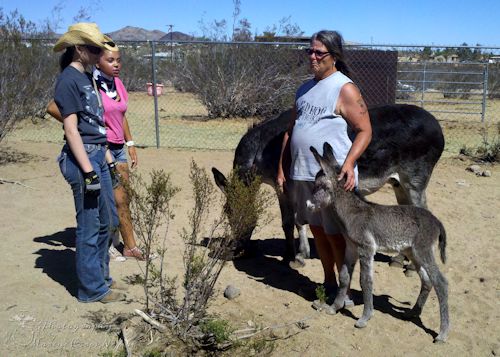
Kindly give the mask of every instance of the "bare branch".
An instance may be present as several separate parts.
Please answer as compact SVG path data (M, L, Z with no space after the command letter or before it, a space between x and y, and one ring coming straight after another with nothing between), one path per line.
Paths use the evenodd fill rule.
M154 327L161 331L165 331L167 328L166 326L160 323L152 318L142 311L137 309L134 309L134 312Z
M0 179L0 184L8 183L18 185L32 189L36 189L32 187L24 184L18 181L14 181L1 178Z

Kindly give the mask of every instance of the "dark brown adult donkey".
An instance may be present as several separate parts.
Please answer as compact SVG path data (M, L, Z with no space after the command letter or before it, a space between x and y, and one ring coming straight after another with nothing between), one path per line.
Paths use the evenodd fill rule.
M425 191L435 165L440 157L444 148L444 138L440 125L433 115L418 106L397 104L376 107L369 110L373 133L371 143L358 161L359 179L359 192L364 196L379 190L387 181L391 184L395 192L398 203L426 207L426 196ZM287 111L275 118L263 122L249 130L241 139L236 149L232 167L238 167L240 176L244 179L250 172L261 176L264 182L276 188L276 177L281 148L284 134L288 127L291 119L291 111ZM299 251L297 255L294 240L294 210L287 192L276 189L280 205L282 224L286 239L286 251L284 256L286 261L296 260L301 263L311 255L305 228L297 225L299 232ZM212 168L216 184L222 189L227 185L227 179L218 169ZM241 243L238 249L242 249L251 237L255 225L244 232L239 233ZM348 133L353 138L354 132Z

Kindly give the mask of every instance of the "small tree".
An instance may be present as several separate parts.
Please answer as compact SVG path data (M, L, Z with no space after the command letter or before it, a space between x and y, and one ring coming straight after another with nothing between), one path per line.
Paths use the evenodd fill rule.
M468 45L468 44L464 42L460 45L463 46L456 49L456 53L458 56L460 61L472 61L473 57L473 55L472 51Z
M432 55L432 51L430 47L426 46L426 48L425 46L421 52L421 59L424 60L428 60L430 59Z

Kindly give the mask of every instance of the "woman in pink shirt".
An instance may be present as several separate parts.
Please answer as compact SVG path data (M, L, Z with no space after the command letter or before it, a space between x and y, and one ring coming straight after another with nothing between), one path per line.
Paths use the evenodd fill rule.
M128 104L128 94L122 82L118 77L122 66L120 53L117 46L115 51L107 50L103 52L97 65L93 73L93 76L100 90L104 108L104 118L106 126L108 146L116 164L116 168L121 176L122 180L128 181L129 175L126 148L131 160L131 168L135 168L138 164L138 160L136 151L126 116ZM123 256L143 260L146 258L136 244L133 231L127 194L123 186L119 185L114 190L114 194L120 222L120 232L124 242ZM114 258L119 257L119 252L114 248L119 242L116 236L110 249L110 255Z

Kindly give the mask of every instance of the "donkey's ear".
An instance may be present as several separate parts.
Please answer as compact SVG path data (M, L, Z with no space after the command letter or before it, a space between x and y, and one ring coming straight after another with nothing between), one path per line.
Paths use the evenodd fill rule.
M325 142L323 146L323 155L324 159L330 163L332 167L337 167L338 165L338 163L334 155L332 146L327 142Z
M317 162L321 165L322 156L321 158L321 156L316 149L312 146L310 146L310 150L312 153Z
M226 185L227 187L228 182L225 176L218 170L214 167L212 167L212 171L216 185L219 187L224 194L226 193L225 191Z
M319 164L321 168L325 173L329 173L332 170L333 166L331 166L327 160L319 154L317 150L312 146L311 145L310 149L314 156L316 160Z

